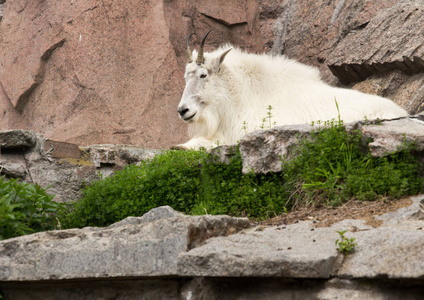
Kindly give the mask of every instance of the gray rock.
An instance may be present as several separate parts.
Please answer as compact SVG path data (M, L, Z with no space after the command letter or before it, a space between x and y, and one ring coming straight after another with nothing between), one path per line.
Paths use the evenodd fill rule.
M32 131L20 130L0 130L0 147L3 149L15 149L24 150L35 146L36 140L36 135Z
M203 243L207 239L214 236L233 234L250 226L250 222L245 218L233 218L226 216L202 216L192 217L176 214L176 216L145 223L134 225L129 224L113 228L90 228L43 232L7 240L0 242L0 281L29 281L61 279L133 277L170 276L177 275L177 257L179 253L184 252ZM168 208L160 208L166 215L170 212Z
M394 212L390 212L379 216L375 216L375 219L378 220L384 221L384 225L388 226L389 225L395 225L400 227L404 227L411 224L410 229L414 229L420 226L414 226L415 221L424 221L424 195L409 198L413 201L412 205L400 209Z
M279 126L268 130L252 132L244 136L240 141L240 151L243 162L243 167L242 172L246 174L252 171L256 173L281 172L282 168L282 160L290 158L291 151L298 142L300 137L308 136L313 128L311 125L305 124L300 125L295 125Z
M365 278L414 279L420 279L424 278L424 231L416 228L410 229L405 229L393 227L382 227L371 230L355 232L353 235L357 244L354 254L348 256L339 269L336 275L340 278Z
M161 150L149 149L144 149L137 147L129 145L119 145L105 144L103 145L93 145L81 148L89 153L91 161L93 161L96 167L100 167L103 165L101 164L123 166L129 164L139 163L142 161L152 159L156 155L162 152Z
M17 154L11 154L7 153L7 154L3 153L0 157L0 173L10 177L17 178L25 178L27 174L27 172L26 163L23 155Z
M373 156L384 156L393 152L399 151L401 149L405 142L414 143L415 149L417 151L424 151L424 122L416 118L405 118L397 120L384 121L379 125L365 125L361 128L364 136L374 140L369 144L369 148Z
M120 221L109 226L108 228L115 228L120 226L131 225L136 225L151 222L158 220L166 219L174 217L183 216L183 214L178 212L174 210L169 206L160 206L162 207L155 208L146 213L141 217L128 217Z
M257 228L249 231L236 234L225 238L219 237L207 240L205 245L179 255L178 264L178 274L185 276L228 277L268 277L303 278L329 278L339 255L334 244L338 233L327 228L313 228L309 222L301 222L301 223L288 226L266 228L262 231L257 231Z
M234 157L235 151L237 147L236 145L222 145L211 149L211 154L212 154L215 160L221 163L230 164L231 159Z

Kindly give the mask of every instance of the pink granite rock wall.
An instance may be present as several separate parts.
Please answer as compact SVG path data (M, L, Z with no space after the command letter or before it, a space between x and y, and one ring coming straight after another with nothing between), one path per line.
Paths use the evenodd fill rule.
M0 129L30 129L52 139L86 145L101 143L130 144L148 148L165 148L187 140L186 126L177 116L176 109L184 86L185 36L195 32L194 48L207 30L214 29L208 39L207 50L211 50L222 43L229 42L253 52L270 52L274 54L283 54L319 68L325 80L336 85L350 76L363 80L364 76L355 77L353 64L366 65L368 57L352 57L373 48L374 40L379 46L385 40L367 39L367 29L386 30L377 21L386 15L403 24L394 24L391 31L396 38L412 39L407 32L416 31L414 46L421 47L415 61L420 62L423 42L421 9L414 10L414 1L387 0L383 1L340 0L336 1L279 0L209 1L181 0L177 1L97 0L46 1L42 0L9 0L4 4L3 18L0 22ZM385 74L377 71L365 75L377 78L368 85L368 90L390 97L414 113L423 109L423 71L417 62L413 74L404 74L404 69L389 69L400 74L389 85ZM395 57L412 55L401 47L394 47ZM403 13L404 18L392 15L399 10L410 10ZM389 88L371 88L384 81ZM343 72L337 72L337 66L343 66ZM375 63L387 58L383 54ZM357 85L358 90L365 86Z

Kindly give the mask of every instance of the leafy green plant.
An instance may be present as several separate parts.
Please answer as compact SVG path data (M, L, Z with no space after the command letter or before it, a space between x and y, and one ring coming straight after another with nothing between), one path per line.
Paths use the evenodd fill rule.
M54 196L46 194L46 190L37 185L19 182L17 179L6 180L4 176L0 178L0 239L4 239L18 236L40 231L48 230L57 228L58 222L56 215L60 213L64 207L63 204L57 203L52 200Z
M344 234L348 231L346 230L344 231L337 231L337 232L340 236L340 238L335 241L335 245L338 246L338 251L343 254L346 255L350 254L351 253L355 250L355 245L356 247L357 243L354 243L355 239L356 238L346 238Z
M259 175L251 174L243 175L241 171L242 167L240 153L237 146L233 151L229 164L220 162L217 155L201 151L186 151L174 150L168 151L139 166L131 165L109 177L98 181L89 186L84 190L82 199L70 207L63 219L62 225L66 228L90 226L106 226L129 216L139 216L153 208L163 205L168 205L181 212L192 214L225 214L256 217L262 217L268 214L273 215L285 209L285 194L282 188L281 176L277 174Z
M116 172L113 176L102 179L93 183L84 189L82 199L70 207L65 215L63 224L65 228L89 226L105 226L120 220L128 216L139 216L153 208L163 205L169 205L177 210L187 212L194 206L199 192L200 180L200 163L205 154L203 151L190 151L172 150L156 156L150 161L143 162L140 166L130 165L121 171Z

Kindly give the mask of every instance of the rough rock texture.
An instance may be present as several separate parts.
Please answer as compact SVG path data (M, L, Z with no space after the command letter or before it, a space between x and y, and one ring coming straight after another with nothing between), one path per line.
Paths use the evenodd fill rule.
M413 203L411 207L378 217L385 222L380 228L373 228L362 220L344 220L330 227L315 228L313 221L262 229L255 228L224 238L218 237L208 240L205 245L180 254L178 266L180 274L192 276L215 276L242 277L246 276L304 278L328 278L332 275L341 278L361 278L424 279L424 254L421 250L424 246L424 196L412 197ZM342 262L333 244L340 237L336 231L347 229L352 231L346 234L348 238L354 237L357 244L354 254L348 256Z
M337 259L338 254L333 242L337 239L337 232L326 229L316 229L311 233L311 224L301 223L297 225L267 228L262 231L255 227L250 231L224 238L215 238L208 241L206 245L192 250L179 256L178 268L179 274L187 276L239 277L275 277L298 278L328 278Z
M39 184L42 188L48 188L48 193L55 195L55 202L73 202L79 199L82 187L99 178L99 171L103 176L107 176L129 164L136 164L152 158L161 151L138 148L134 146L118 145L97 145L82 147L71 143L55 141L29 131L17 130L0 131L0 143L2 152L0 156L0 174L8 177L21 179L27 182Z
M311 125L303 124L301 125L291 125L275 127L271 129L263 131L255 131L244 136L240 141L240 151L243 162L243 173L248 173L252 171L256 173L281 172L282 168L282 162L287 159L290 159L290 151L294 146L298 144L299 138L303 138L308 136L313 128Z
M381 11L396 4L400 0L373 1L351 0L330 1L322 0L315 1L301 0L282 0L276 1L260 0L260 9L261 31L266 45L272 47L272 54L283 54L307 64L319 67L325 81L336 82L327 66L326 60L331 51L344 39L349 32L359 30Z
M34 133L30 131L20 130L2 130L0 133L0 147L3 149L22 149L34 147L36 143L36 137Z
M393 70L399 70L409 74L424 72L424 27L416 25L424 23L424 12L421 3L414 1L403 1L387 9L380 11L368 24L364 24L364 28L357 31L351 31L337 46L328 57L327 62L331 70L342 82L346 83L362 80L373 74L378 74ZM350 50L346 54L346 49Z
M378 125L366 125L362 127L362 131L365 137L370 138L374 141L369 144L369 148L373 156L383 156L398 151L407 144L414 144L415 151L424 151L424 122L416 118L406 118L398 120L385 121Z
M268 130L260 131L255 131L244 136L240 141L240 150L244 173L248 173L252 171L257 173L280 172L285 161L291 158L291 150L298 144L299 138L307 138L313 128L312 126L305 124L301 125L278 126ZM407 143L414 143L416 153L423 159L424 147L424 122L418 115L409 118L405 118L394 120L387 120L377 124L364 125L363 122L358 122L346 124L346 130L351 131L360 129L365 137L373 139L368 146L373 156L384 156L400 150Z
M373 228L362 220L345 220L328 227L315 227L314 221L303 221L296 224L270 227L252 227L247 219L240 219L223 216L185 216L167 207L156 208L139 218L128 218L107 228L88 228L38 233L0 242L0 287L6 299L109 299L113 297L121 299L283 299L400 299L420 299L423 293L424 267L424 195L411 198L413 205L378 217L382 222L381 227ZM354 252L347 257L337 252L335 243L339 230L349 230L344 234L349 238L354 238L357 245Z
M216 236L224 236L235 233L251 226L247 218L233 218L226 216L205 216L189 217L175 212L170 217L169 208L165 208L165 215L158 212L163 208L156 208L151 214L161 215L153 221L150 217L140 220L140 224L129 224L121 223L109 228L87 228L45 232L7 240L0 243L0 281L30 281L60 279L99 278L158 276L166 276L177 275L177 257L179 253L184 252L200 245L207 239Z

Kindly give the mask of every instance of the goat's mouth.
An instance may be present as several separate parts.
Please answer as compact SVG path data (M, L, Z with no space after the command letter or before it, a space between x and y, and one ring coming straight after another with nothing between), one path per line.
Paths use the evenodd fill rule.
M196 114L195 112L194 114L189 117L182 119L186 122L188 122L192 120Z

